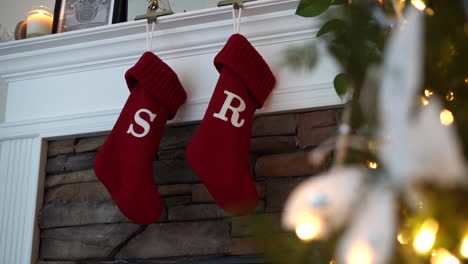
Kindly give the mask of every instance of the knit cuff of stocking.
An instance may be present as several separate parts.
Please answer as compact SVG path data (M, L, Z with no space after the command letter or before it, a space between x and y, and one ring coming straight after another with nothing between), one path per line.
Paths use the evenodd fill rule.
M276 82L275 78L269 67L262 57L246 38L239 34L233 34L224 47L215 58L214 61L215 66L220 73L223 67L229 68L232 71L246 84L248 91L256 103L258 108L262 107L266 99L273 88Z
M131 91L138 85L136 84L143 86L150 94L154 99L166 107L169 113L169 119L173 119L178 109L186 100L187 95L180 82L175 72L165 63L161 59L151 52L145 52L136 64L126 72L125 77L128 87Z

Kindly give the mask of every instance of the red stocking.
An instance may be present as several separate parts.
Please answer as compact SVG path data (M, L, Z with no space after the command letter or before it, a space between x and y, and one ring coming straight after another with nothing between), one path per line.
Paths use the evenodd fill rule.
M186 101L186 94L177 77L170 67L151 52L146 52L140 59L125 75L126 81L131 93L112 131L97 155L94 165L94 169L97 176L106 187L119 208L131 220L140 224L150 224L156 222L162 211L162 203L153 179L153 160L158 149L165 125L167 120L173 118L181 104Z
M249 213L255 210L258 200L255 184L252 179L249 166L249 151L253 117L256 109L261 107L275 84L275 79L268 66L260 55L242 35L234 34L229 40L223 49L215 58L215 65L220 74L218 82L209 104L203 120L195 135L192 139L186 151L187 160L194 171L203 182L218 204L227 211L236 215L241 215Z

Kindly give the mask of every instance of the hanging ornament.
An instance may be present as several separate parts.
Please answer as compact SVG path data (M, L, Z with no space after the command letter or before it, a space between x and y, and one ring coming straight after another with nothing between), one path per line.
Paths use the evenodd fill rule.
M300 239L307 240L327 238L329 234L342 226L351 213L352 208L360 193L365 189L364 180L364 173L361 169L355 168L335 168L324 174L312 177L299 185L291 194L285 205L282 221L283 226L289 230L295 230Z
M396 229L397 223L395 213L396 209L395 200L395 195L391 188L379 182L376 187L369 193L361 205L354 214L349 227L340 242L338 248L337 256L340 263L355 264L385 264L391 258L397 235Z

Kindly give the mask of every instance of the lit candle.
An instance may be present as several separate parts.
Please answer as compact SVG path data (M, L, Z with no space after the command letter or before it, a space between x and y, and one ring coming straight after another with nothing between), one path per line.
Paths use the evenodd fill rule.
M50 9L46 7L40 6L41 7L34 8L28 12L27 23L27 38L32 37L50 34L52 33L53 13Z

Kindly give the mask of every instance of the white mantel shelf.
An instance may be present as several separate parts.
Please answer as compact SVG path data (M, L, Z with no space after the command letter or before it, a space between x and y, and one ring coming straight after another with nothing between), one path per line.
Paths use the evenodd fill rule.
M123 76L124 72L136 62L146 48L145 21L133 21L124 23L4 43L0 45L0 77L9 82L5 123L0 125L0 139L35 134L51 137L110 131L128 95ZM295 72L288 68L284 60L285 50L290 46L301 45L313 39L322 22L318 19L304 18L294 15L299 0L261 0L246 3L241 26L241 33L246 36L259 51L271 67L278 81L277 85L265 106L258 113L271 113L341 104L332 87L332 81L337 72L336 66L328 56L321 56L320 64L315 70ZM188 100L171 123L180 123L201 120L219 75L213 65L213 59L232 33L231 7L227 6L160 17L154 34L153 51L175 70L188 94Z
M36 213L41 204L44 157L48 139L78 135L102 133L111 130L129 94L123 77L126 70L131 67L146 50L145 20L124 23L4 43L0 45L0 78L7 82L5 123L0 123L0 207L0 263L30 264L35 263L37 251ZM292 46L303 45L315 39L315 34L323 22L319 19L302 18L294 14L299 0L260 0L246 3L240 31L254 45L270 66L277 80L277 84L264 106L256 114L275 113L339 105L341 101L334 91L332 81L338 70L336 63L322 49L317 67L312 70L292 71L285 62L285 50ZM171 66L178 75L188 95L187 103L181 107L172 123L179 124L201 120L219 76L213 64L213 59L222 48L232 33L231 7L227 6L171 15L159 18L154 35L153 52Z

